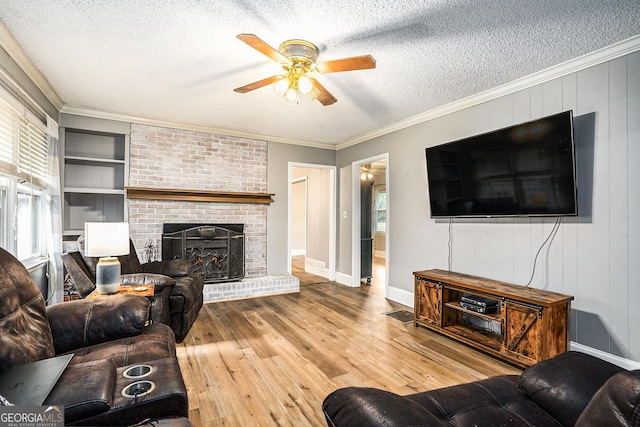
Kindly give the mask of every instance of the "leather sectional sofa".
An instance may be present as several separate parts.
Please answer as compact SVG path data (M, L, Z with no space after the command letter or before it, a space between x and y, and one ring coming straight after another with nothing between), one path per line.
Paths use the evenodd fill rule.
M64 406L65 425L101 425L118 426L149 422L155 425L189 426L187 392L177 360L174 334L170 327L161 323L148 324L150 303L145 297L130 295L114 295L107 298L78 300L47 306L41 293L23 265L5 250L0 249L0 372L16 365L24 365L65 354L73 356L43 404Z
M131 285L145 283L154 283L156 290L156 296L152 310L154 321L168 324L173 330L178 343L183 341L197 317L203 305L203 297L204 279L199 275L192 272L192 264L187 260L179 259L146 263L140 263L133 244L130 240L130 254L118 257L121 264L122 280L124 285ZM95 289L95 275L98 258L84 256L84 236L80 235L77 241L78 251L69 252L62 255L62 259L72 284L77 290L80 296L84 297Z
M392 427L409 426L562 426L566 427L573 426L640 426L640 371L629 371L587 354L569 351L539 363L527 369L519 376L511 375L499 376L465 384L404 396L377 389L353 387L339 389L330 394L323 403L323 410L329 427L380 426Z

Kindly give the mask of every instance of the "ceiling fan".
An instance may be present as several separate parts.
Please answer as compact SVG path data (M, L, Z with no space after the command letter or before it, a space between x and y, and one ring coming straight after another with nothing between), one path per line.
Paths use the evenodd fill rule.
M244 93L275 83L275 89L277 93L292 101L297 101L298 92L305 93L312 99L316 99L325 106L335 103L337 99L329 92L314 78L307 75L314 72L327 73L365 69L371 69L376 67L376 60L370 55L365 55L321 62L316 62L319 53L317 47L308 41L296 39L286 41L281 44L278 51L253 34L239 34L237 38L281 65L285 73L280 75L275 75L234 89L235 92Z

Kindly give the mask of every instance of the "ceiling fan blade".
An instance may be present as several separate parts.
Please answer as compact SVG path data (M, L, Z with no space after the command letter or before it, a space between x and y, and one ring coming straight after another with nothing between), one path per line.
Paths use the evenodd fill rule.
M316 79L310 78L310 80L313 84L314 88L310 94L314 98L316 99L325 106L332 105L338 100L322 86Z
M254 90L268 85L276 82L284 78L285 76L279 75L277 76L273 76L251 83L234 89L235 92L242 93L246 93Z
M371 69L376 67L376 60L370 55L360 56L340 59L316 63L316 70L322 73L327 73L366 69Z
M243 34L236 35L237 38L276 62L281 63L289 63L289 60L277 50L272 47L265 42L254 34Z

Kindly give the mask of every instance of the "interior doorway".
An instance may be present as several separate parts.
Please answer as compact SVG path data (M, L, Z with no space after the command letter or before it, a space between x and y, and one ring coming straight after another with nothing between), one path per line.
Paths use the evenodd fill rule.
M289 163L289 217L288 250L290 261L290 272L300 277L307 277L312 276L326 280L335 280L336 215L335 166Z
M388 296L389 225L389 194L388 153L357 161L352 163L353 177L353 199L352 262L352 286L359 286L363 284L383 284L384 295Z

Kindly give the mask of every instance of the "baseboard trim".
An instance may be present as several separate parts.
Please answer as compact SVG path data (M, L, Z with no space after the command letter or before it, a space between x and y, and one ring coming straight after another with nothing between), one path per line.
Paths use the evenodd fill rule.
M582 344L571 341L570 344L570 350L576 351L588 354L596 357L621 367L628 370L636 370L640 369L640 362L638 362L608 353Z
M326 267L326 263L322 261L312 259L307 257L305 260L305 271L308 273L323 277L329 279L330 273Z
M404 290L390 286L388 288L388 294L387 298L393 301L400 303L409 307L413 308L414 304L414 296L413 292Z
M336 280L336 282L346 286L353 287L352 282L352 277L351 275L343 274L345 273L336 272L335 282Z

